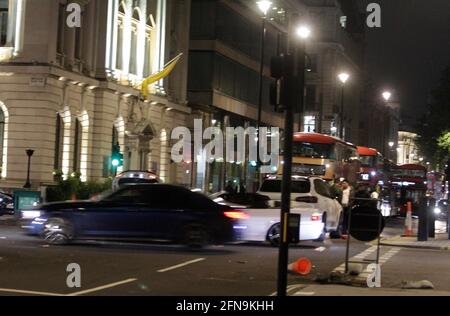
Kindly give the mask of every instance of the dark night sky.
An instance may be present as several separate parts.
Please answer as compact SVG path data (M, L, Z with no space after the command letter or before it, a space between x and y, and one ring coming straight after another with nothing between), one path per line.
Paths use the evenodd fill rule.
M361 4L373 2L380 3L382 11L382 27L377 29L366 28L366 35L368 44L366 56L369 74L376 86L390 88L396 91L397 96L402 106L402 115L404 123L408 125L414 125L425 109L429 93L437 84L441 72L450 62L450 0L361 0Z

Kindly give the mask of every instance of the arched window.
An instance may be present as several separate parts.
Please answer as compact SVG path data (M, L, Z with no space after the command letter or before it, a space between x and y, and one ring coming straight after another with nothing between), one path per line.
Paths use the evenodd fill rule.
M62 158L63 154L64 136L64 123L60 113L58 113L56 119L55 140L54 161L54 170L62 170Z
M116 49L117 53L116 62L116 68L122 70L123 68L123 41L124 31L125 9L125 4L122 2L119 8L117 26L117 44Z
M137 51L138 41L139 25L140 15L137 9L136 8L133 12L132 22L131 37L130 58L129 67L129 71L132 75L137 73Z
M82 135L82 126L80 121L79 118L76 118L75 123L75 133L74 137L75 137L74 141L73 154L73 171L76 172L80 172L81 151Z

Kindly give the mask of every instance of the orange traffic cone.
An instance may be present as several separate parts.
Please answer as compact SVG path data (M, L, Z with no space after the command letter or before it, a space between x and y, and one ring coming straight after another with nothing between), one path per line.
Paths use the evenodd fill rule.
M312 264L310 260L306 258L300 258L295 262L288 265L288 270L301 275L307 275L311 272L312 266Z
M407 205L407 212L405 222L405 228L404 235L405 237L409 237L413 236L412 221L412 202L408 202Z

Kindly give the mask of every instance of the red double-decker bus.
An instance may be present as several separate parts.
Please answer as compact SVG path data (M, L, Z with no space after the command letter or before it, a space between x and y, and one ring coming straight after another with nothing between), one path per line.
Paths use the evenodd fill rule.
M392 171L391 184L391 189L395 194L394 206L398 211L401 216L405 216L408 201L413 203L413 214L417 215L417 211L422 198L426 197L427 187L427 168L421 165L413 164L407 164L394 167Z
M340 139L332 136L315 133L295 133L294 136L292 170L293 175L315 175L329 181L336 179L343 178L347 179L351 184L356 184L359 177L360 165L356 146ZM280 174L283 172L281 167L278 169Z
M359 159L361 163L359 183L370 184L368 185L374 186L378 184L383 184L386 180L384 176L385 174L384 160L382 155L376 149L360 146L358 146L357 149L359 155Z

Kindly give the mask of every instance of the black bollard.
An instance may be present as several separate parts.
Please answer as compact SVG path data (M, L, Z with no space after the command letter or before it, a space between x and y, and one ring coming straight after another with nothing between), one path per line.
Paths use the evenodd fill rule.
M435 238L435 223L436 217L434 211L435 206L436 202L434 198L430 198L428 204L428 225L429 223L428 230L428 237L431 238Z
M423 197L420 201L419 206L419 210L418 215L419 213L418 234L418 241L427 241L428 239L428 227L429 229L428 222L428 206L427 199Z

